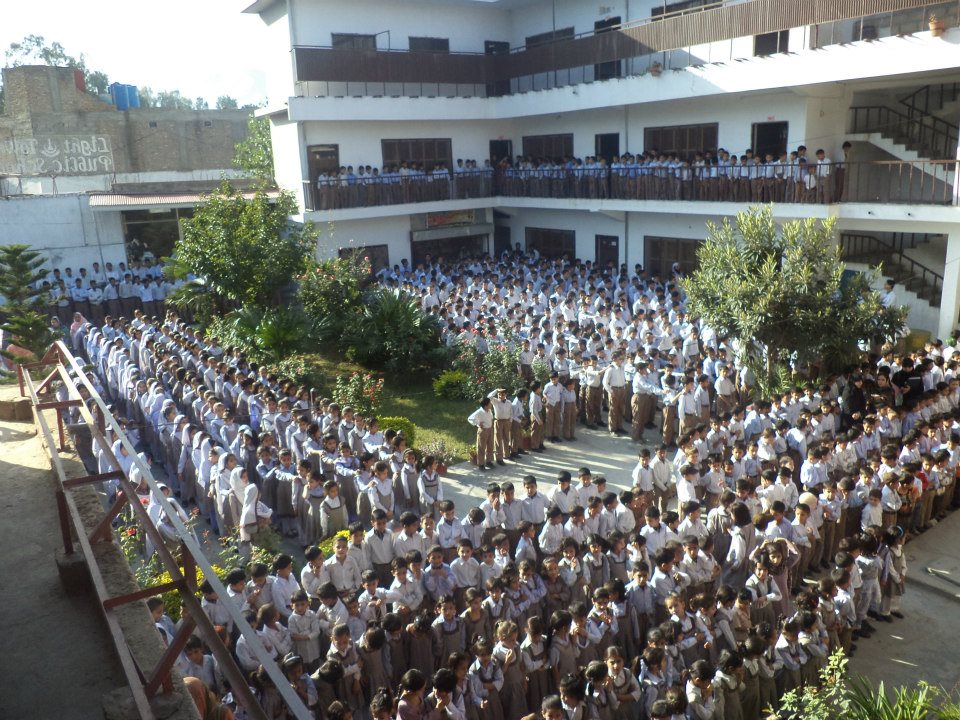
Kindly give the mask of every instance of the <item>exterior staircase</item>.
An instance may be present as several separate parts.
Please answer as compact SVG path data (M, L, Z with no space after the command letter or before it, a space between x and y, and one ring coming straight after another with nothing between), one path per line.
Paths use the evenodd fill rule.
M841 233L840 240L843 260L855 263L861 263L875 267L880 265L883 276L892 278L895 284L936 308L940 307L943 284L943 275L907 256L905 251L916 247L931 240L933 236L916 233L878 233L874 234L852 233Z
M915 155L901 159L956 160L960 129L957 123L944 119L944 115L956 117L955 109L960 106L960 83L946 83L937 85L927 85L899 99L897 108L880 105L859 106L851 107L851 132L860 135L876 134Z

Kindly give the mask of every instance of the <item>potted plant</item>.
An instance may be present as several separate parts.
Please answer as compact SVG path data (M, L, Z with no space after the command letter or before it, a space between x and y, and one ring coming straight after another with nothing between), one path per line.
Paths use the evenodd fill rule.
M655 77L659 77L662 73L663 65L659 62L654 62L650 68L651 75Z
M939 37L944 33L945 25L944 21L935 14L932 14L929 18L929 28L930 32L933 37Z
M422 456L433 456L437 463L437 471L440 476L446 476L448 468L453 462L455 458L455 454L448 444L442 439L438 438L426 443L419 449Z

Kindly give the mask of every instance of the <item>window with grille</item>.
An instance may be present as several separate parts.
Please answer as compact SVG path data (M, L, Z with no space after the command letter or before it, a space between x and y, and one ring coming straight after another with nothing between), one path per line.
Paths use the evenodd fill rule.
M451 140L447 139L381 139L383 162L384 166L396 164L398 165L404 162L422 164L427 172L431 171L437 164L441 163L448 169L452 169L452 159Z

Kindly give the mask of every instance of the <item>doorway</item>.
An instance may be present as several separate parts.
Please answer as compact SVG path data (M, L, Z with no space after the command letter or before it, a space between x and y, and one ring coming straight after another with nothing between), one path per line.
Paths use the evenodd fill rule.
M320 208L317 199L317 181L320 174L338 170L340 166L339 159L339 146L335 144L324 144L307 146L309 182L310 190L304 199L311 204L307 209L314 210Z
M619 77L621 76L621 64L619 60L611 61L600 63L594 65L594 80L606 80ZM609 32L621 25L621 16L616 16L595 22L594 29L596 34L601 34L605 32Z
M608 164L612 162L612 158L620 155L619 146L619 133L595 134L595 154L597 158L604 158Z
M781 154L787 151L788 131L788 122L765 122L763 123L754 123L752 127L752 147L755 154L763 159L767 153L771 153L776 160Z
M508 77L505 79L496 79L486 84L486 93L488 97L504 96L510 94L510 81ZM488 41L484 42L484 51L486 55L493 55L508 54L510 50L510 46L509 42L503 41ZM487 67L497 67L497 62L488 63Z
M503 252L509 253L513 251L512 242L511 227L507 225L496 225L494 228L494 257L499 258Z
M498 140L490 140L489 145L489 156L491 161L491 165L495 167L502 159L512 160L513 156L512 140L496 139Z
M609 267L615 270L618 266L620 261L619 250L619 237L607 235L595 235L595 262L598 267L602 269Z

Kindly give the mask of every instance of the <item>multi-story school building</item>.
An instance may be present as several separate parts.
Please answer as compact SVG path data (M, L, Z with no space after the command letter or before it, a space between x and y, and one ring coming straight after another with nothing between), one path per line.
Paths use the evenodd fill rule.
M837 217L837 238L851 267L880 262L897 283L898 301L911 305L910 325L944 336L956 326L960 304L960 212L956 179L960 109L960 4L911 0L687 0L671 3L629 0L258 0L245 11L263 20L262 55L267 76L277 181L298 195L303 219L322 226L321 256L363 246L377 265L500 251L513 247L668 272L675 261L689 271L708 223L757 203L772 203L776 219Z

